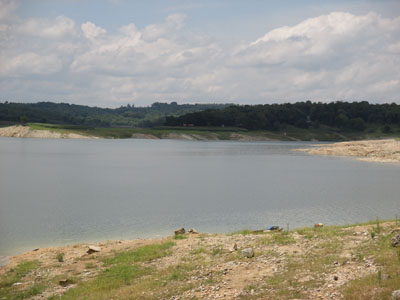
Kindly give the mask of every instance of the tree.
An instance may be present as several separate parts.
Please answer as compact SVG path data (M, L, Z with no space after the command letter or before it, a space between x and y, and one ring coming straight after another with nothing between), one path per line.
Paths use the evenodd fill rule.
M20 122L23 126L24 125L28 122L28 117L26 115L22 115L21 117L20 115Z

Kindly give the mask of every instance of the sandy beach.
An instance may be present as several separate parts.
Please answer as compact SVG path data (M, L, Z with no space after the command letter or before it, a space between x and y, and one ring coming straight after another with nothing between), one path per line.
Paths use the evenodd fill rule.
M358 141L342 142L326 145L317 145L313 148L296 150L299 151L303 151L313 155L347 156L354 157L359 160L372 162L391 163L400 163L400 140L392 139L386 139L384 140L368 140Z
M8 137L29 138L37 138L60 139L81 139L96 138L98 137L88 136L70 132L66 133L59 132L47 130L36 130L32 129L28 126L15 125L17 126L12 126L8 127L0 128L0 136Z

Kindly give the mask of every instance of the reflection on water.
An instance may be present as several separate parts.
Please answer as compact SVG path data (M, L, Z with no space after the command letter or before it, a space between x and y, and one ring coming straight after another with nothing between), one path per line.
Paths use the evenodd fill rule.
M400 211L398 202L400 166L366 163L344 158L311 156L291 150L301 147L309 147L309 143L267 142L248 143L240 142L215 142L131 140L52 140L0 138L0 255L6 255L47 245L54 245L96 240L167 236L177 227L193 227L202 232L229 232L245 228L258 229L271 225L298 227L320 222L331 224L351 223L379 218L392 218Z

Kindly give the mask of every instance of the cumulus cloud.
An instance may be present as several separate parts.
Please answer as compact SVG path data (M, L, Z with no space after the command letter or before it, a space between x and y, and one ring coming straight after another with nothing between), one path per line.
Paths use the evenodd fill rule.
M24 74L51 74L56 72L60 70L62 65L60 60L54 55L45 56L41 56L35 53L27 52L20 55L13 57L9 57L3 60L2 68L1 68L0 72L3 76L7 76L14 75L24 76Z
M30 19L25 21L18 25L17 30L20 33L28 35L37 37L54 39L63 38L67 36L72 36L76 34L75 22L71 19L64 16L59 16L54 19L56 20L38 19Z
M87 22L83 24L82 23L81 28L83 34L87 39L92 40L92 41L106 33L106 30L100 27L99 27L94 24L90 22Z
M110 31L89 21L79 24L64 15L51 19L20 19L14 15L15 1L0 0L0 7L8 10L7 18L0 15L0 71L0 94L8 100L21 99L36 101L46 99L95 105L112 106L128 103L144 105L157 101L206 102L214 101L248 103L261 103L302 100L362 100L399 102L400 82L400 18L384 18L374 12L359 16L344 12L334 12L305 20L294 26L284 26L267 32L258 39L230 47L210 36L189 31L185 26L186 15L176 14L167 16L163 22L139 28L133 23L125 25L117 30Z

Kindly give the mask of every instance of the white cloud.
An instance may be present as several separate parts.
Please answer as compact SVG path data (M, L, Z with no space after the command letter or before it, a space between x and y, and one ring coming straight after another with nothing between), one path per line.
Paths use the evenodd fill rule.
M32 36L40 37L45 38L56 39L63 38L67 36L72 36L76 34L75 22L71 19L64 16L58 16L52 21L45 19L30 19L25 21L18 26L17 30L21 33Z
M86 38L90 40L94 40L99 37L105 34L106 32L106 30L100 27L99 27L94 24L90 22L87 22L83 24L82 23L81 28L83 34Z
M0 7L7 7L9 14L6 20L0 15L0 23L7 27L0 27L0 91L2 98L32 100L43 99L109 106L119 105L123 103L149 104L155 101L201 101L206 102L213 101L249 103L260 103L301 100L362 100L399 102L400 84L400 17L388 19L374 13L359 16L344 12L336 12L304 20L297 25L277 28L268 32L260 38L230 48L209 36L189 31L185 26L185 15L170 15L163 22L139 28L133 23L125 25L114 32L100 27L89 20L81 25L63 15L53 19L18 19L13 13L15 6L13 1L0 0Z
M54 55L45 56L41 56L35 53L29 52L13 57L2 58L0 59L2 67L0 70L0 74L4 76L17 75L22 77L28 74L51 74L57 72L61 69L62 65L60 60Z

